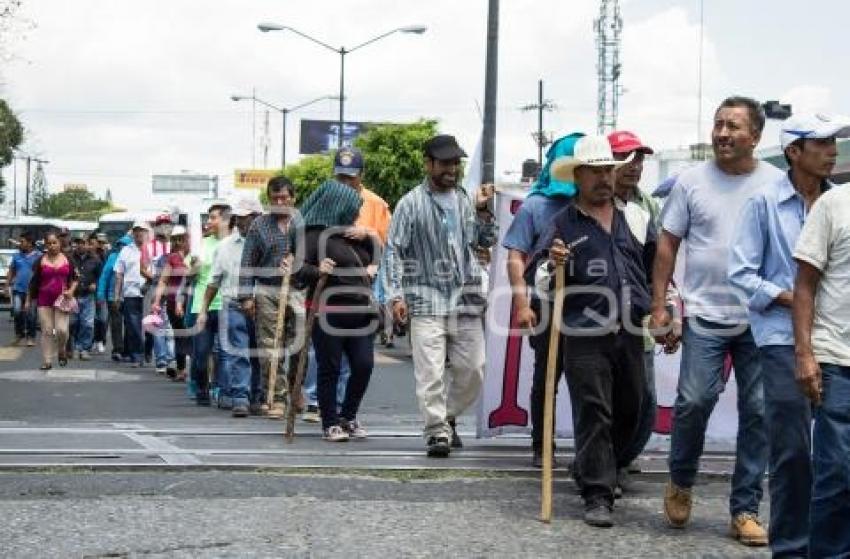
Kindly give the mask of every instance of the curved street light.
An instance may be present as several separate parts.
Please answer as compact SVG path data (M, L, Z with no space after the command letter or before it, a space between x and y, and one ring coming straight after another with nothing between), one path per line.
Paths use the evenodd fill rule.
M257 27L261 32L280 31L290 31L324 48L340 55L340 79L338 135L338 147L342 147L344 135L343 131L345 122L344 116L345 88L345 55L355 51L363 47L396 33L417 34L423 34L428 30L427 26L421 25L411 25L396 28L374 37L351 48L341 47L337 48L298 30L290 26L272 22L261 22Z
M335 95L328 95L322 96L289 108L277 106L253 95L242 95L234 94L230 96L232 101L236 102L244 100L252 100L260 104L280 113L282 117L282 135L281 158L281 168L284 168L286 164L286 143L287 115L298 110L323 100L335 100L339 97Z

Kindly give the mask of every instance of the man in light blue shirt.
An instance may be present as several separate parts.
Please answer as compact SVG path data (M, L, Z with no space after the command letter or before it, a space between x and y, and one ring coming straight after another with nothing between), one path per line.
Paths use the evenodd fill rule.
M791 311L794 280L797 270L793 252L809 210L820 195L832 186L827 179L831 174L837 156L836 137L850 137L850 122L813 115L794 117L784 122L782 129L782 146L790 168L789 173L748 200L741 213L729 257L729 281L746 295L749 305L749 318L762 369L769 450L771 512L769 539L774 556L808 556L809 528L809 508L812 484L811 447L811 406L795 381L795 353Z

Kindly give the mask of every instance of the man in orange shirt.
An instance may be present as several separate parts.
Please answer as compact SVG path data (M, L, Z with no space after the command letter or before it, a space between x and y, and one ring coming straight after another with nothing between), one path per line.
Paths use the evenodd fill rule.
M359 192L363 200L363 204L351 235L356 238L362 239L371 234L376 236L382 249L386 243L391 216L387 202L362 184L362 177L364 166L363 154L355 148L345 147L337 151L334 160L334 172L336 180L353 188Z

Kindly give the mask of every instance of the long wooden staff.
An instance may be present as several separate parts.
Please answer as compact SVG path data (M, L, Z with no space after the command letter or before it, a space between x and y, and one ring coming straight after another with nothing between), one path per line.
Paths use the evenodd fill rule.
M280 361L280 357L282 352L286 305L288 295L292 265L289 265L284 274L279 292L279 296L275 330L272 353L269 360L269 368L267 372L268 378L268 391L266 397L266 401L270 411L274 403L274 397L277 380L277 373Z
M551 522L553 503L553 454L554 416L555 391L557 372L561 365L558 361L558 353L560 337L560 323L562 319L564 299L565 269L564 264L558 264L555 269L555 287L553 311L551 317L551 326L549 340L545 388L543 438L543 457L541 510L541 521L547 523Z
M312 296L312 302L306 316L305 325L304 343L299 352L297 366L294 379L290 386L286 423L284 433L288 443L293 442L295 434L295 419L296 411L295 406L303 384L309 348L311 341L313 328L319 303L328 278L327 274L322 274L318 280Z

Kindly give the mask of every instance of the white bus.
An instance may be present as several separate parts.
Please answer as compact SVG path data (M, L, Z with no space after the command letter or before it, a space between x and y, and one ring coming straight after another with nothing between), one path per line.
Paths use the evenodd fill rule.
M0 249L13 249L17 247L19 237L26 231L30 231L36 241L43 239L49 233L56 233L63 229L67 229L71 235L83 233L87 234L92 232L98 227L96 222L62 220L57 218L47 218L36 216L19 216L15 217L0 217Z

